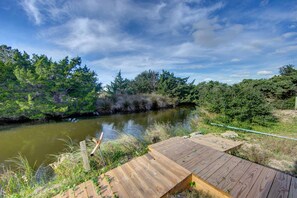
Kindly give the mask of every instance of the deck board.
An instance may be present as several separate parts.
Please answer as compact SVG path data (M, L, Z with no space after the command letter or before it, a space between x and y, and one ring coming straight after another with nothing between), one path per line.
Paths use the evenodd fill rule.
M252 198L281 197L288 198L293 198L297 197L297 179L289 175L280 172L225 153L216 149L214 145L208 147L186 138L176 137L149 146L149 152L105 173L98 178L98 190L91 181L84 182L76 187L56 196L56 198L85 197L93 198L100 197L150 197L155 198L167 196L171 193L184 189L189 186L190 181L195 181L200 189L220 197L230 197L239 198L243 197ZM100 194L96 192L100 189Z
M268 195L269 198L275 198L284 197L284 198L288 197L290 188L290 186L292 178L291 176L280 172L277 172L272 185L270 191Z
M261 173L249 193L249 197L254 198L258 198L267 197L274 179L277 171L276 171L272 169L265 168Z
M292 178L290 189L289 196L289 198L295 198L297 195L297 178Z
M234 186L230 192L231 195L235 197L246 197L263 169L263 166L258 165L253 163L247 170L244 175L240 178L236 185Z

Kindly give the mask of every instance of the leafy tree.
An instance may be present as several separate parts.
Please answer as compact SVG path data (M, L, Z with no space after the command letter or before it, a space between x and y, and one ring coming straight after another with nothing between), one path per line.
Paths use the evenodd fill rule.
M290 65L286 65L280 68L279 71L280 75L286 76L290 75L295 74L297 73L297 71L294 67L294 65L288 64Z
M187 102L187 100L189 97L190 89L191 89L194 82L192 82L189 84L187 83L188 79L189 78L183 78L177 77L173 74L175 73L171 73L168 71L163 70L161 74L160 75L159 79L157 92L160 94L179 99L180 102Z
M1 101L0 118L5 119L18 119L22 117L33 119L39 119L54 116L66 116L75 113L85 113L94 111L96 102L97 94L101 87L97 82L96 74L85 66L81 68L81 60L79 57L69 60L67 57L58 62L53 61L44 55L33 55L31 59L27 53L22 53L7 47L5 52L0 53L0 57L10 57L0 62L0 80L1 90L0 97Z
M131 88L133 92L134 93L138 94L145 93L151 93L156 91L159 78L159 73L151 70L147 71L145 71L136 76L134 80L130 83Z
M124 79L121 74L121 71L119 71L114 80L110 85L107 85L107 90L109 94L114 95L128 94L129 92L129 82L131 82L127 79L126 78Z

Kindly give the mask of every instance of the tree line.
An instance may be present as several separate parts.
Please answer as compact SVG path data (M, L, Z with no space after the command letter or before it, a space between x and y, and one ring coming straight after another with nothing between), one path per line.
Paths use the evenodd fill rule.
M99 81L95 72L90 70L87 66L81 66L81 58L78 57L70 59L67 57L59 61L54 61L50 58L44 55L33 55L30 57L26 52L22 52L3 45L0 48L0 120L40 119L61 117L65 117L76 114L89 114L98 111L98 97L106 97L115 100L120 96L151 94L157 94L176 99L177 104L188 103L192 103L211 112L220 114L223 122L231 122L236 121L260 124L264 125L265 123L276 121L271 112L273 108L286 109L294 108L294 99L297 94L297 69L292 65L287 65L280 68L279 74L267 79L253 80L249 79L233 85L229 85L224 83L213 81L196 84L187 78L178 77L174 73L164 70L160 72L149 70L141 73L131 80L123 77L120 70L114 79L110 84L103 87Z

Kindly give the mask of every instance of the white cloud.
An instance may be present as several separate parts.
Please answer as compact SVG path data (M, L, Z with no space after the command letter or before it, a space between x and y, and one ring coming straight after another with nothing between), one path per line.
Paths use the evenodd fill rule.
M230 62L240 62L242 60L238 58L234 58L230 60L232 61Z
M260 70L262 71L258 71L257 74L258 75L264 76L271 75L272 75L272 71L264 70Z
M110 78L111 74L121 69L123 73L131 77L144 70L151 69L159 70L164 69L171 69L181 74L187 70L193 71L191 78L205 79L210 78L230 83L236 82L243 78L255 77L250 73L257 73L258 69L267 70L262 65L269 65L272 61L284 63L283 59L295 53L297 49L294 30L283 31L278 25L282 22L288 22L291 28L296 28L297 11L285 12L280 9L272 9L267 0L262 1L266 6L243 12L239 15L234 11L223 12L225 7L230 6L229 2L225 4L220 2L205 7L205 1L187 0L142 1L124 0L86 0L82 1L58 0L22 0L22 6L30 18L38 25L38 39L51 44L62 51L86 57L85 62L99 73L104 73L102 79ZM207 68L208 75L195 74ZM222 68L230 68L230 72L221 72ZM189 7L189 2L196 5ZM253 65L261 65L255 69ZM241 71L241 67L246 69ZM245 72L251 70L249 74Z
M38 0L22 0L21 3L21 4L29 17L38 25L42 23L42 16L37 6Z
M287 39L293 37L297 36L297 32L287 32L282 35L282 36Z

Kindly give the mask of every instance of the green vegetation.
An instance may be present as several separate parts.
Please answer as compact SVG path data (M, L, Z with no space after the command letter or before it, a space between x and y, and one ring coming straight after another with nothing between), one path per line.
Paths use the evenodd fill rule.
M0 46L0 53L0 120L41 119L66 117L72 115L105 113L141 111L170 107L183 103L191 103L204 108L213 113L219 114L218 121L226 123L242 123L266 126L276 121L272 113L273 108L290 109L294 107L294 99L297 94L297 71L293 65L287 65L280 68L280 74L269 79L251 80L244 80L238 84L230 85L213 81L200 83L196 85L192 82L188 82L188 78L181 78L168 71L157 72L149 70L141 73L131 80L123 78L120 70L112 82L103 89L97 79L95 73L86 66L81 66L81 61L79 57L69 60L68 57L56 62L43 55L34 55L30 57L26 52L22 53L6 46Z

